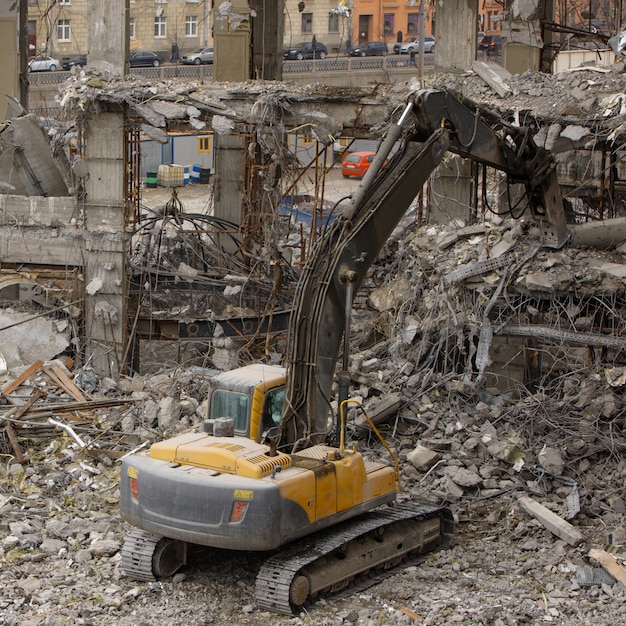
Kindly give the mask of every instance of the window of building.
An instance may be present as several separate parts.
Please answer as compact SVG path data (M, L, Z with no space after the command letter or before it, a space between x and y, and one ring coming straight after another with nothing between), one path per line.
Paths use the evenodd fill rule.
M328 31L331 32L339 32L339 16L336 14L329 14Z
M37 5L38 0L28 0L28 5Z
M418 35L419 17L419 13L409 13L407 17L407 33L411 35Z
M302 135L302 143L303 147L309 147L314 145L315 143L315 137L313 133L308 131L305 131Z
M201 153L209 153L210 151L210 136L199 136L198 139L198 152Z
M135 22L135 18L131 17L129 21L129 35L130 39L135 39L136 37Z
M155 4L167 4L167 0L155 0Z
M155 17L154 26L154 34L155 38L165 38L167 35L166 21L166 17L162 15Z
M384 35L392 35L394 32L394 14L384 14Z
M302 13L301 18L301 33L312 33L312 23L313 13Z
M57 38L59 42L67 42L71 40L70 24L70 20L66 19L59 19L57 23Z
M197 16L186 16L185 27L185 35L188 37L196 37L198 33L197 32L197 28L198 24L197 20Z
M71 5L71 0L58 0L58 3L60 6L65 5Z

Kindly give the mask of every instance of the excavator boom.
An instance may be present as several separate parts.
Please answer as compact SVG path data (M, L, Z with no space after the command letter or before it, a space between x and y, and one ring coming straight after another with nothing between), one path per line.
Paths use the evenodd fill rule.
M525 184L530 209L543 228L544 246L561 247L568 238L555 163L550 154L535 144L528 128L509 126L491 112L445 91L426 90L414 94L401 117L388 134L352 200L319 241L301 276L290 321L287 357L287 386L282 421L283 441L298 446L323 440L327 436L331 386L334 378L338 353L352 301L370 267L390 235L443 157L447 150L505 172L513 182ZM392 158L387 160L391 150L399 141L400 147Z

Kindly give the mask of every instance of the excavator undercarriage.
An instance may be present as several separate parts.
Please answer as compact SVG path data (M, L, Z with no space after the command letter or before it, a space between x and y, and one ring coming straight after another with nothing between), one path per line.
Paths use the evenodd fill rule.
M449 509L418 503L407 502L375 510L299 540L276 552L265 561L257 575L255 595L258 608L289 615L298 611L311 600L324 593L335 593L351 585L356 579L378 581L373 575L390 571L407 558L449 545L453 535L454 521ZM137 580L150 581L170 577L187 563L188 546L185 542L165 538L136 528L129 535L122 549L122 568L127 575Z

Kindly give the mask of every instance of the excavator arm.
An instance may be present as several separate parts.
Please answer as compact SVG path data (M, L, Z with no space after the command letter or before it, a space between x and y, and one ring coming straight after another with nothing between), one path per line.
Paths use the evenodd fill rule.
M389 132L352 200L319 241L300 278L290 322L289 343L287 355L287 388L281 423L281 446L297 448L322 441L327 437L330 394L342 340L354 297L376 257L422 187L448 150L505 172L512 182L525 184L529 209L543 227L544 245L560 248L565 242L567 233L555 164L549 153L535 144L529 129L507 125L496 115L467 100L463 100L445 91L421 91L413 95L399 120ZM347 344L344 348L344 370L347 369ZM399 143L399 149L389 158L392 148Z

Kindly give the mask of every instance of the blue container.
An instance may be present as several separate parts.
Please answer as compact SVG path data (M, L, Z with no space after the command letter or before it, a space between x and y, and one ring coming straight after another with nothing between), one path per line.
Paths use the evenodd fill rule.
M190 175L191 181L192 182L198 183L200 180L200 175L201 169L202 169L200 165L193 165L192 168Z
M184 169L184 184L186 185L190 183L190 166L185 166Z

